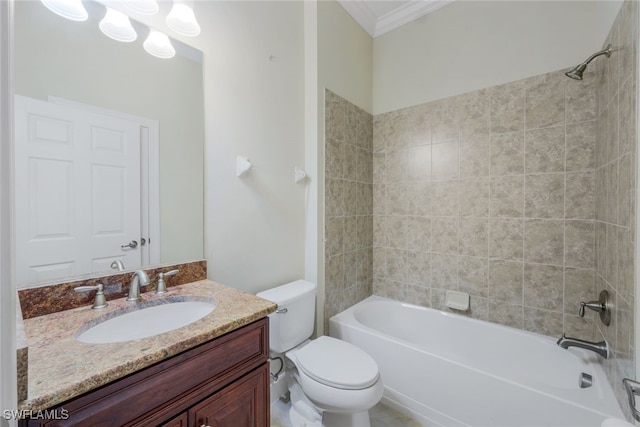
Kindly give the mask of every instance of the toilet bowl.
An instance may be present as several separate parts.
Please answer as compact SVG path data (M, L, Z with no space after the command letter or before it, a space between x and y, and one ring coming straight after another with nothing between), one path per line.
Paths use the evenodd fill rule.
M383 386L376 363L368 354L351 344L328 336L322 336L309 342L302 346L286 353L286 357L293 362L296 368L294 376L308 399L321 410L342 413L367 411L382 398Z
M269 315L270 319L270 348L272 353L283 354L287 360L288 388L291 394L291 404L290 417L293 427L310 426L343 427L366 427L370 426L368 410L381 400L383 392L383 385L376 362L367 353L350 343L326 336L321 336L312 340L307 339L312 335L315 315L315 284L300 280L256 294L278 304L278 311Z

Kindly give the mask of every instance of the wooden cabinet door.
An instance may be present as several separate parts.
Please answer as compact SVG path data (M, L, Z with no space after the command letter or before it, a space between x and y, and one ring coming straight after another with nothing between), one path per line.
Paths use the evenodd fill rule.
M196 405L189 412L190 426L197 427L268 427L270 422L269 405L269 371L268 364L265 364Z
M188 427L188 413L186 412L182 414L159 426L160 427Z

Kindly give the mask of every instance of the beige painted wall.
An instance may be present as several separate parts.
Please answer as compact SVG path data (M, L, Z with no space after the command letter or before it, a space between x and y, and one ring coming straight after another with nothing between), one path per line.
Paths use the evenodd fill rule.
M322 95L325 87L368 112L372 112L373 44L372 39L335 0L320 0L318 4L318 76L320 92Z
M460 0L402 27L375 39L373 70L373 113L377 114L533 76L576 65L600 48L622 3L615 1L471 1Z
M304 276L304 250L305 186L294 182L294 166L304 167L304 51L303 2L196 2L196 10L203 28L197 44L204 53L205 85L206 183L205 214L206 250L210 279L251 292L256 292ZM235 171L236 155L248 156L254 167L245 178L237 178Z

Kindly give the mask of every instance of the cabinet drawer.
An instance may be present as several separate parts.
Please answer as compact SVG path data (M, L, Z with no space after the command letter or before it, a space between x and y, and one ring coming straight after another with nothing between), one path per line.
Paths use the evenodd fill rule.
M44 423L34 420L28 422L28 426L99 426L110 427L115 426L160 424L160 421L169 419L185 410L191 405L216 391L263 363L268 357L269 352L268 339L268 319L264 318L251 324L170 358L164 361L58 406L67 410L70 416L67 420L58 420Z

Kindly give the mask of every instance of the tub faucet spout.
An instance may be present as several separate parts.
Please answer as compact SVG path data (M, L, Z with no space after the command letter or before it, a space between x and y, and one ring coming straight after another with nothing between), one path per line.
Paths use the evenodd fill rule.
M608 358L608 346L606 341L595 342L591 342L574 338L566 337L564 333L558 340L556 344L565 349L573 346L593 351L601 356L606 359Z

